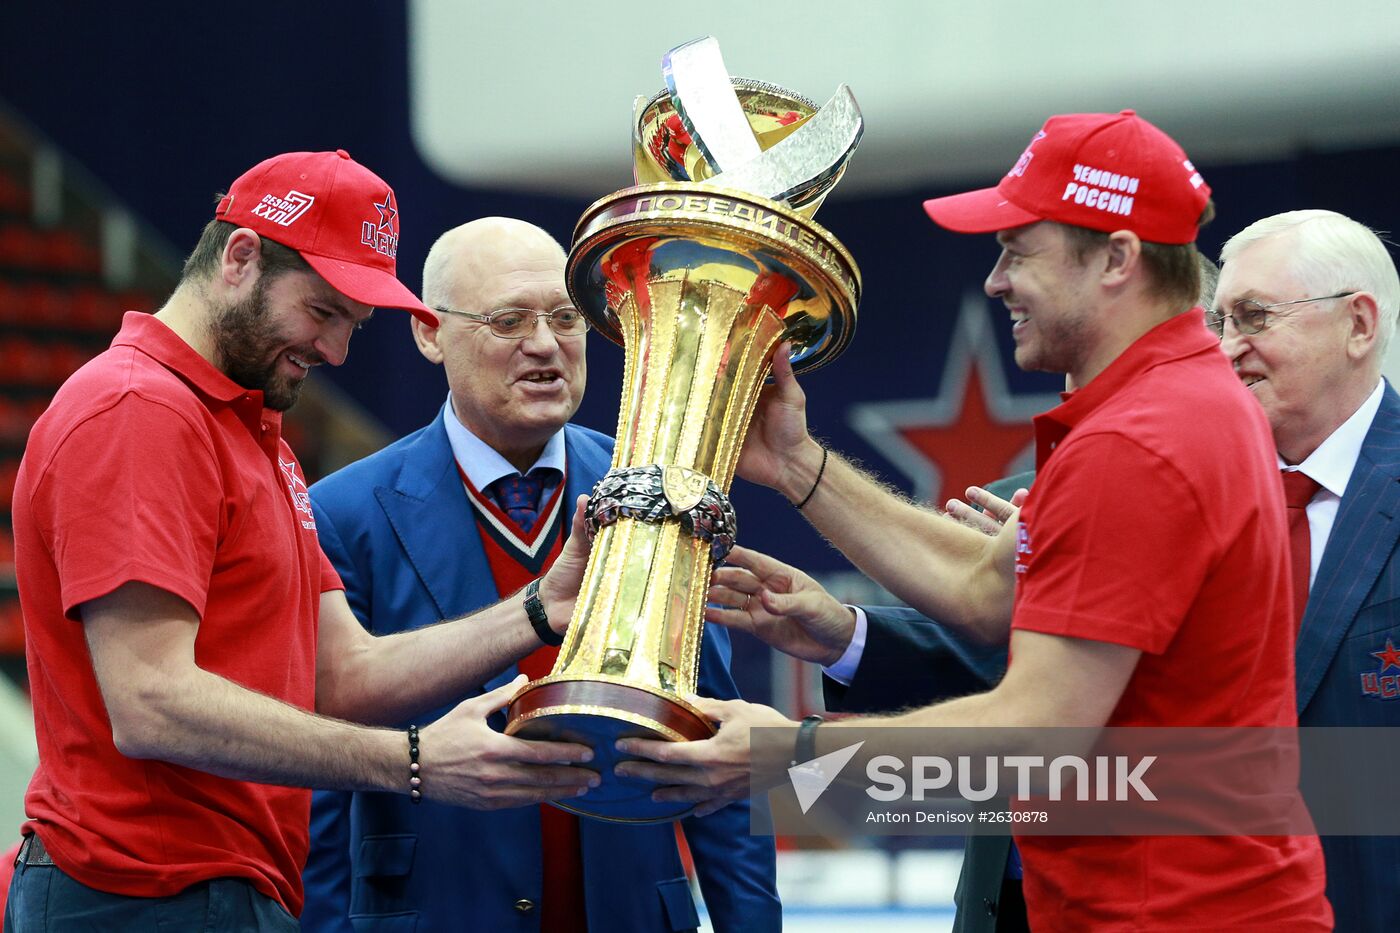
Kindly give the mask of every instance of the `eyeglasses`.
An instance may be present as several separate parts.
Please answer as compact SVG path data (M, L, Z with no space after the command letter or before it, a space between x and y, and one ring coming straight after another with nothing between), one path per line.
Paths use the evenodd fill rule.
M1291 300L1266 304L1250 299L1244 299L1235 303L1232 307L1232 314L1215 311L1208 312L1205 317L1207 326L1219 338L1223 339L1225 320L1232 320L1240 335L1255 335L1267 328L1271 321L1270 311L1275 308L1349 297L1357 293L1354 290L1329 296ZM1274 312L1272 316L1276 317L1290 312Z
M494 335L506 339L522 339L535 333L539 317L544 317L551 331L558 336L580 336L587 332L590 326L587 318L576 308L570 305L565 305L546 312L520 308L502 308L487 314L481 314L442 307L434 307L437 312L458 315L487 324Z

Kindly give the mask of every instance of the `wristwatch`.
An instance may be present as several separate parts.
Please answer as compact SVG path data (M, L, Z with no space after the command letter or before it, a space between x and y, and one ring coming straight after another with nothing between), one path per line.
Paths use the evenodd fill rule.
M815 729L825 720L821 715L813 714L804 718L799 726L795 741L794 758L790 765L795 767L816 757L815 746Z
M540 579L538 578L529 583L525 590L524 607L531 625L540 641L544 644L550 646L560 646L563 642L563 636L558 634L550 627L548 617L539 595Z

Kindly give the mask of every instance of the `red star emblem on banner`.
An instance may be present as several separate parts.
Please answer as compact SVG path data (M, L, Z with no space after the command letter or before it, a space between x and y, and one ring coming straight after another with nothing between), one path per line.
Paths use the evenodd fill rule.
M853 407L849 415L852 427L913 481L915 495L941 507L950 497L962 498L967 485L979 485L1033 467L1033 431L1030 418L1060 403L1056 394L1012 395L1005 386L1003 364L993 332L986 298L970 292L962 301L937 397L862 404Z

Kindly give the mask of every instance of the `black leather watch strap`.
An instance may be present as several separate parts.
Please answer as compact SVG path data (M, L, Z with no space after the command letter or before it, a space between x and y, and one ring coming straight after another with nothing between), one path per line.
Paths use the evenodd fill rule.
M560 646L564 639L550 627L548 617L542 602L539 597L540 579L537 578L526 586L524 600L524 607L531 625L541 642L549 646Z
M794 755L792 766L800 765L816 757L815 748L815 730L825 719L819 715L813 714L804 718L799 726L796 737Z

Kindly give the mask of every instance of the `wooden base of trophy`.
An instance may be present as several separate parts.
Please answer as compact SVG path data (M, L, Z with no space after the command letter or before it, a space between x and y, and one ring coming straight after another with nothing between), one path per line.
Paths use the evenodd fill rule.
M651 823L672 820L686 815L694 805L686 802L659 803L650 799L656 783L617 776L613 769L619 761L636 759L618 753L613 744L620 738L640 738L673 741L704 740L714 735L716 730L699 710L682 700L635 685L594 678L548 677L524 686L509 705L507 733L524 739L574 742L592 747L595 756L587 767L601 774L602 783L581 797L558 801L554 805L569 811L614 822Z

